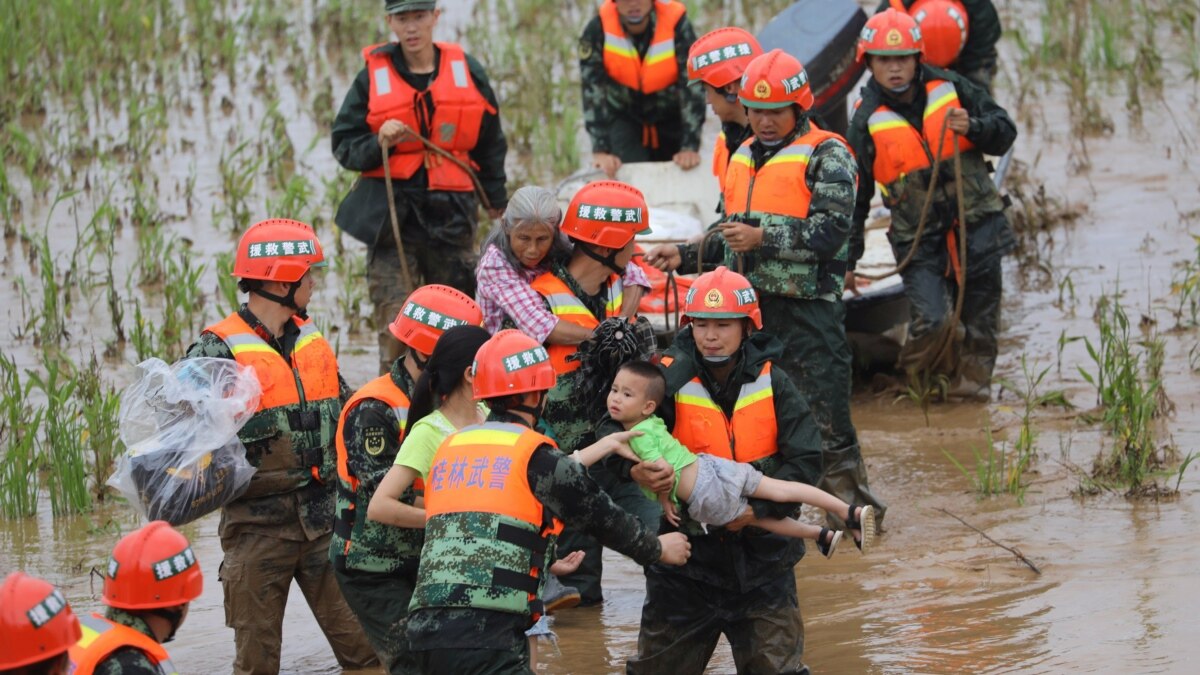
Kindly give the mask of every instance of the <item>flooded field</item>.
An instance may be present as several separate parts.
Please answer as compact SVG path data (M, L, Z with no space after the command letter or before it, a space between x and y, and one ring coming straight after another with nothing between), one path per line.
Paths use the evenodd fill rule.
M1102 16L1134 16L1124 28L1096 18L1080 0L1000 3L1006 29L997 94L1021 125L1016 148L1026 223L1021 254L1006 261L1004 332L997 374L1013 386L994 388L991 404L932 404L927 419L908 397L862 390L853 410L874 486L889 505L886 536L868 558L845 546L832 560L809 556L795 568L806 625L806 661L815 673L1191 672L1200 656L1200 624L1189 612L1200 587L1194 532L1200 510L1200 481L1195 467L1173 473L1200 445L1200 336L1196 324L1200 287L1200 130L1196 7L1181 2L1116 2ZM203 326L228 312L234 297L225 276L238 232L269 213L311 220L335 257L312 308L352 387L373 376L376 362L361 246L333 232L331 214L353 177L339 171L329 152L328 125L359 63L360 46L385 39L375 3L306 0L290 3L189 0L83 3L73 52L49 55L58 33L24 0L3 8L5 43L25 50L4 64L0 214L6 234L0 254L0 307L7 329L1 339L7 412L0 416L7 444L25 435L78 445L90 468L99 430L88 418L133 377L132 364L152 354L177 357ZM36 516L0 518L0 574L20 568L60 584L78 612L99 609L99 586L88 575L135 520L126 506L91 495L78 510L53 495L57 469L34 473ZM545 110L529 109L536 94L505 83L504 68L525 68L489 26L498 11L525 12L559 64L573 58L573 39L547 35L582 23L584 3L566 3L561 12L530 12L526 2L479 2L479 12L449 1L439 37L493 41L468 48L496 56L502 106L512 104L513 177L551 184L571 170L546 157L582 159L577 130L552 139L537 135L538 124L577 114L577 85L570 81ZM1161 380L1152 451L1166 460L1146 476L1139 499L1093 467L1116 444L1096 395L1098 323L1119 296L1145 378ZM612 673L634 652L642 597L642 570L610 553L604 606L557 616L558 646L543 646L543 673ZM234 654L216 573L221 557L214 514L186 528L206 574L206 586L170 652L183 673L226 672ZM328 648L297 591L286 616L283 662L286 673L337 672ZM980 459L1024 444L1032 450L1013 491L979 498ZM772 11L730 3L697 17L697 32ZM953 513L1028 558L1041 574L949 515ZM82 403L51 403L73 382L93 382L96 392L76 392ZM1058 391L1071 405L1027 405L1033 380L1040 395ZM733 672L729 650L721 646L709 671ZM39 427L17 429L6 421L31 417L43 410ZM135 7L118 24L102 10ZM1085 67L1067 76L1073 58Z

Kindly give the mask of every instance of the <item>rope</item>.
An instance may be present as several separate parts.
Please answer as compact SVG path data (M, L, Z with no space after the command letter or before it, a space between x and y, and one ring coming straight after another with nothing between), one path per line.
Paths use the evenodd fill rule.
M406 136L410 136L423 144L428 151L446 159L464 171L471 179L476 192L484 208L489 210L493 208L476 173L469 164L457 158L453 154L438 146L411 128L406 127L405 134L401 136L401 140Z
M412 292L415 288L408 268L406 256L402 241L393 188L390 166L389 149L380 142L384 171L385 185L392 229L401 266L402 275L407 292Z
M952 349L960 320L965 296L965 286L967 263L967 229L962 181L961 160L958 138L956 134L953 140L953 150L956 190L956 197L958 202L959 258L960 263L955 270L958 289L953 315L943 328L942 344L934 353L932 365L952 356Z

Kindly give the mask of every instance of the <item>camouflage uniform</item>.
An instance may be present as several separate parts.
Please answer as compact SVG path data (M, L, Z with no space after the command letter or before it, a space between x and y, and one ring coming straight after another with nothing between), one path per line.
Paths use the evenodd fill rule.
M439 531L427 531L420 582L415 593L408 626L408 637L415 650L423 673L529 673L526 631L532 624L530 614L473 608L474 599L471 595L444 597L436 595L448 586L432 583L439 573L428 552L439 543ZM563 456L554 446L547 444L536 449L529 460L527 478L532 493L551 514L599 536L604 544L629 556L643 565L656 561L661 555L661 547L653 533L615 505L588 477L579 464ZM523 425L521 418L503 413L492 413L488 421ZM478 514L481 521L490 521L493 517L488 514ZM480 561L480 566L493 567L494 561ZM547 563L553 557L548 550Z
M473 297L475 293L475 269L478 259L476 240L478 200L472 192L429 191L426 171L423 167L407 180L393 179L395 203L409 270L417 286L436 283L452 286ZM360 177L337 211L335 224L368 246L368 287L374 309L374 323L379 331L380 373L385 373L400 354L400 346L387 330L388 323L395 317L411 289L405 288L390 219L385 182L382 178ZM382 152L376 135L367 124L370 76L365 67L356 77L331 128L333 155L346 170L365 172L382 166ZM476 173L493 208L503 208L507 203L504 162L508 146L497 114L486 113L475 149L468 154L478 168ZM392 51L393 64L399 76L416 89L423 91L437 74L411 74L398 44L380 48ZM483 66L467 54L469 75L490 105L499 108ZM430 129L421 128L421 136L431 138Z
M678 82L664 90L646 95L615 82L606 71L603 61L604 32L597 14L585 27L579 43L580 70L584 123L592 142L592 151L614 154L624 162L669 161L680 150L698 151L700 144L700 133L705 117L705 100L702 88L687 87L687 54L697 37L686 15L677 24L675 34L675 57L678 69ZM642 34L629 36L640 57L644 57L654 32L657 15L652 11L646 19L648 26ZM654 125L659 135L659 147L655 149L643 146L644 125Z
M352 492L344 481L338 480L337 513L349 516L336 518L329 553L338 584L348 604L357 617L383 665L393 675L413 672L416 666L405 637L406 619L424 539L424 530L395 527L368 520L366 514L371 499L380 482L393 465L401 443L401 421L386 403L378 399L369 398L361 400L345 413L343 436L350 473L359 480L358 491ZM405 366L405 357L394 361L389 377L396 387L410 395L414 383ZM417 494L410 488L401 496L404 503L413 504Z
M643 607L637 657L627 664L627 673L702 673L722 632L731 646L739 673L807 673L802 662L804 635L793 569L806 552L803 540L779 536L753 527L734 533L711 525L706 532L685 517L682 530L689 535L693 555L682 568L654 564L646 568L646 596ZM784 345L765 332L754 333L744 341L728 381L718 383L699 360L690 326L683 329L665 355L667 396L659 413L669 428L675 424L674 392L698 375L715 402L730 416L742 385L756 379L767 361L775 362L782 356ZM803 397L782 368L772 368L771 376L777 432L777 453L751 463L770 477L815 484L821 471L821 436ZM781 518L797 516L797 506L753 499L749 501L757 518ZM623 464L626 475L632 463L618 458L611 461ZM663 520L663 531L675 529Z
M310 405L257 412L239 433L251 464L259 468L267 457L273 462L294 454L293 446L321 448L319 479L312 476L308 465L268 472L276 478L264 481L257 473L244 494L223 508L219 531L224 557L218 574L224 588L226 624L235 630L236 652L235 673L266 673L279 671L283 615L290 584L295 578L342 667L361 667L376 663L375 656L338 589L328 557L334 510L335 456L331 428L336 428L336 410L325 410L318 429L307 431L292 430L285 420L312 412ZM284 332L277 340L244 304L237 314L269 345L285 356L292 353L299 331L293 322L285 323ZM208 357L233 359L232 351L218 335L205 330L187 352L185 358ZM339 376L342 402L348 398L349 390Z
M968 38L957 59L951 66L954 71L961 74L992 93L992 80L996 76L998 54L996 46L1002 34L1002 27L993 0L960 0L966 10L969 27ZM889 0L882 0L877 11L883 11L889 7ZM904 7L910 8L917 0L903 0Z
M135 647L125 647L115 651L97 665L94 675L162 675L163 671L141 650ZM130 611L109 607L104 616L115 623L131 628L156 641L156 637L144 619Z
M960 102L972 120L966 136L976 147L961 154L965 213L967 221L966 291L961 318L964 336L959 363L933 363L958 291L948 256L946 235L958 217L952 160L941 162L938 188L916 254L901 275L910 304L911 318L908 340L901 352L899 366L913 373L928 370L951 377L951 392L972 395L989 384L998 349L999 316L1002 291L1001 258L1015 247L1015 240L1003 211L1004 205L989 175L983 154L1001 155L1010 148L1018 133L1012 119L984 90L955 73L921 65L913 85L915 96L909 104L896 100L872 79L862 90L862 103L851 121L848 138L857 156L860 175L854 218L851 259L862 255L863 230L875 189L874 173L875 145L868 129L868 118L882 103L920 129L927 98L924 84L930 77L953 82ZM912 247L930 172L909 175L903 191L886 201L892 210L892 224L888 234L896 259L901 261Z
M888 507L870 491L865 464L851 417L852 354L843 323L845 309L841 299L847 267L856 170L853 156L842 142L826 141L817 146L807 167L806 178L811 191L809 216L803 219L762 212L725 214L724 222L745 222L765 229L761 247L747 254L734 254L719 234L706 238L704 252L695 244L680 245L683 270L696 269L699 254L706 266L721 264L745 275L759 293L765 331L780 339L786 347L776 362L785 369L803 395L821 432L824 473L817 485L848 503L874 506L880 523ZM751 145L755 166L760 166L799 135L806 134L811 126L806 119L780 144L768 149L755 140ZM830 514L829 523L840 528L842 519Z

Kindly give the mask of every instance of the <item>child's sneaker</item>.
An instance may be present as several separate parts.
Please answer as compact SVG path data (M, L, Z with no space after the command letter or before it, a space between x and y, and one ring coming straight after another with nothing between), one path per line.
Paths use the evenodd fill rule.
M564 586L555 575L550 574L547 579L543 595L544 614L551 615L560 610L573 608L579 605L581 601L581 596L577 588Z
M839 542L843 535L843 531L839 530L831 530L828 528L822 527L816 543L819 551L825 558L831 558L836 549ZM826 543L826 535L831 535L828 543Z
M859 506L851 504L848 509L847 517L845 521L847 530L859 530L859 537L855 539L855 544L864 555L872 545L876 532L876 523L874 515L874 509L871 505ZM855 512L859 512L859 517L855 517Z

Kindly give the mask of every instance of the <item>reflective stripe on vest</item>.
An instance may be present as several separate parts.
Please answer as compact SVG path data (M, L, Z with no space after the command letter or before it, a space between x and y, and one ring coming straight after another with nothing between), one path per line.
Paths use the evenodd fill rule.
M639 57L637 51L621 23L615 0L606 0L598 9L604 36L603 61L608 75L617 83L645 94L651 94L667 88L676 83L679 75L678 63L675 57L675 29L686 13L686 8L682 2L667 0L656 0L653 7L656 17L656 27L644 59Z
M348 462L348 450L344 441L345 424L351 410L362 401L369 399L379 400L388 405L397 419L400 429L398 442L402 442L410 403L408 395L395 385L390 374L386 374L369 382L352 396L344 406L340 415L336 435L337 465L338 475L344 486L353 492L357 492L359 485L359 479L351 474Z
M815 150L822 142L833 139L845 145L844 139L835 133L814 128L807 133L797 137L789 146L780 150L759 169L755 169L751 149L754 137L747 139L731 157L724 182L725 211L730 214L758 212L801 218L808 216L812 193L806 178L808 164Z
M223 320L205 329L221 338L230 349L235 360L240 364L254 368L262 391L258 411L306 402L312 402L337 398L340 394L336 358L332 349L311 320L292 319L301 331L290 356L290 362L254 332L236 312Z
M470 164L469 152L477 144L484 114L496 112L477 87L470 76L465 54L458 44L436 42L440 57L436 77L431 80L426 91L417 91L396 72L391 53L385 52L375 53L381 44L363 48L363 54L370 77L367 122L371 130L377 133L385 121L395 118L415 130L427 129L430 142L454 154L461 161ZM474 189L470 176L458 166L427 150L421 142L410 137L393 146L389 159L392 177L399 180L410 178L424 164L428 172L429 189L468 192ZM430 96L433 103L433 120L426 119L424 109L418 109L416 102ZM383 177L385 170L381 167L363 172L364 176Z
M587 307L570 289L566 283L550 272L545 272L537 277L531 284L532 288L544 297L552 314L559 319L591 330L599 325L599 319L591 314ZM568 361L567 357L575 353L578 349L577 345L564 345L548 344L546 347L556 374L560 375L580 368L579 361ZM606 283L605 308L605 318L619 316L622 310L623 288L621 277L615 274L610 276Z
M741 462L751 462L777 453L777 427L770 373L771 365L768 361L754 381L742 385L731 422L697 377L685 384L675 395L676 418L672 435L694 453L704 453Z
M923 127L920 133L904 118L883 104L868 117L868 129L875 147L874 178L889 192L888 186L912 172L930 168L940 147L942 160L952 157L954 132L947 128L944 135L938 138L950 110L961 107L954 84L943 80L931 80L926 83L927 101L923 116ZM958 136L960 153L972 149L974 145L964 136Z
M130 627L113 622L95 613L78 616L83 637L68 650L72 675L92 675L100 664L114 652L122 648L133 647L143 652L157 667L159 672L165 675L176 675L175 668L169 659L167 651L157 641Z

